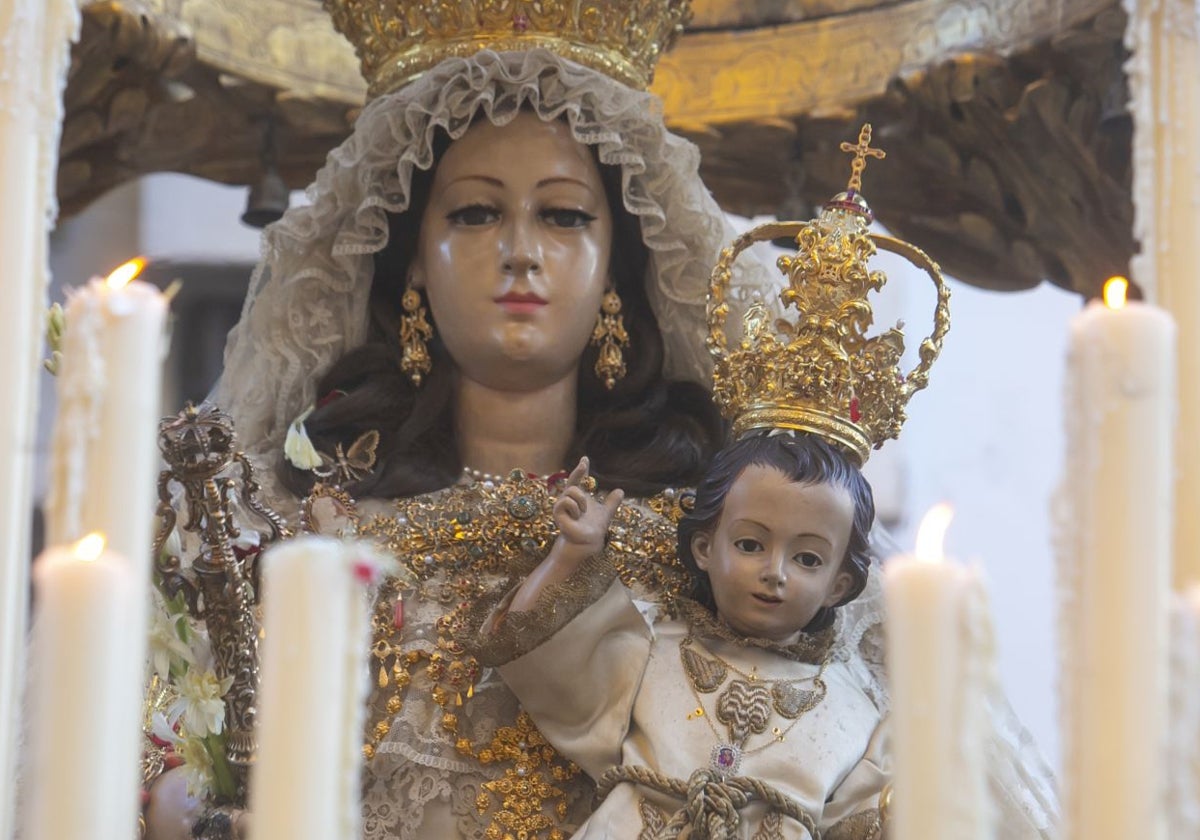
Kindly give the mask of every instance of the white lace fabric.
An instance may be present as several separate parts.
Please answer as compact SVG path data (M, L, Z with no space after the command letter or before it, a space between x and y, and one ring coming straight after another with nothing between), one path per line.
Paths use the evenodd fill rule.
M294 207L266 231L241 318L226 347L225 371L212 399L233 417L244 450L260 465L264 497L277 511L293 517L297 503L273 478L288 425L316 398L316 381L338 358L366 341L373 256L388 243L388 215L407 209L413 168L430 168L437 129L459 138L479 116L504 125L526 107L545 120L562 119L578 141L595 147L601 163L621 165L624 206L638 218L650 254L646 286L665 343L667 376L709 385L710 360L704 346L706 296L710 271L735 233L698 176L699 152L693 144L666 131L657 97L632 90L596 72L540 50L523 53L482 52L468 59L449 59L400 91L375 99L361 112L352 135L329 155L308 192L309 204ZM433 836L421 822L427 803L448 802L459 837L482 838L488 822L474 811L474 800L486 775L469 770L439 727L440 710L431 703L409 703L366 774L365 834L372 839ZM1002 840L1048 837L1054 806L1050 776L1026 732L1000 697L993 715L997 730L993 779L1002 799ZM885 711L889 703L883 674L882 601L876 565L866 592L841 611L842 654ZM516 702L502 684L484 681L463 724L478 734L512 722ZM746 255L737 264L731 299L745 298L757 289L778 285L773 272Z

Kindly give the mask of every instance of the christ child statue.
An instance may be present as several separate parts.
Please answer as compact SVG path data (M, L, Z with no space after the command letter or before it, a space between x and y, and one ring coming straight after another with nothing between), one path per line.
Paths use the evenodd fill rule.
M485 625L484 650L549 742L598 782L601 801L575 838L883 838L881 809L888 780L882 746L883 712L840 652L835 610L861 594L869 572L868 535L875 514L871 488L854 462L835 446L812 434L769 432L744 437L719 452L696 492L695 503L679 524L678 554L694 578L693 597L668 606L669 617L655 622L643 612L616 578L626 537L608 527L623 495L592 496L584 459L554 509L560 533L550 553Z

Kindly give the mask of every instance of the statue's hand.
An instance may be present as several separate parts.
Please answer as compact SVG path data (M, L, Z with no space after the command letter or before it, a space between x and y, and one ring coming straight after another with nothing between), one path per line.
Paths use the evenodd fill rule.
M566 488L554 505L553 515L562 537L568 544L586 549L589 554L598 552L603 549L608 527L624 496L623 490L615 489L603 500L594 495L595 482L588 474L588 459L584 457L569 476Z
M192 840L192 827L203 811L203 803L188 795L186 768L181 766L164 772L154 783L150 790L149 799L145 814L146 828L146 840Z
M177 767L163 773L151 788L145 815L146 827L145 840L215 840L246 840L249 836L249 813L242 810L228 807L208 812L203 802L187 795L186 767Z
M509 605L508 612L526 612L534 609L540 596L548 587L564 581L590 557L600 554L604 549L608 527L624 496L622 489L615 489L603 500L592 495L595 489L595 481L588 476L588 462L585 456L568 478L568 485L554 505L553 516L560 533L546 558L534 569L515 592ZM493 629L499 626L503 619L503 613L493 621Z

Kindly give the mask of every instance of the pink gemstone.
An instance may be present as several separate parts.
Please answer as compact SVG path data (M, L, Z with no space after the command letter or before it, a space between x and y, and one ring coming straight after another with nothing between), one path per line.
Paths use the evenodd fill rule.
M368 561L362 560L354 562L353 571L356 579L362 583L368 585L374 582L376 575L376 567Z
M858 398L856 397L851 399L849 407L850 409L850 418L852 422L858 422L861 417L860 406Z
M402 629L404 625L404 607L402 597L398 596L395 603L393 611L393 624L396 629Z

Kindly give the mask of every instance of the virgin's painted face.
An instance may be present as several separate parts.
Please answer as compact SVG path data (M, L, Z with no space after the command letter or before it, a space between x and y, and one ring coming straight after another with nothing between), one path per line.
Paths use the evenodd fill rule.
M709 575L719 619L741 634L790 644L813 619L820 607L836 605L853 585L852 576L841 568L849 543L855 505L845 487L829 484L798 484L773 467L751 465L735 480L726 497L720 518L712 534L696 533L691 544L696 564Z
M510 390L536 389L574 375L593 328L608 281L613 222L597 164L588 148L574 140L565 123L541 121L535 114L523 113L503 128L482 120L449 147L438 166L422 224L411 282L426 290L437 329L463 375L489 387Z

